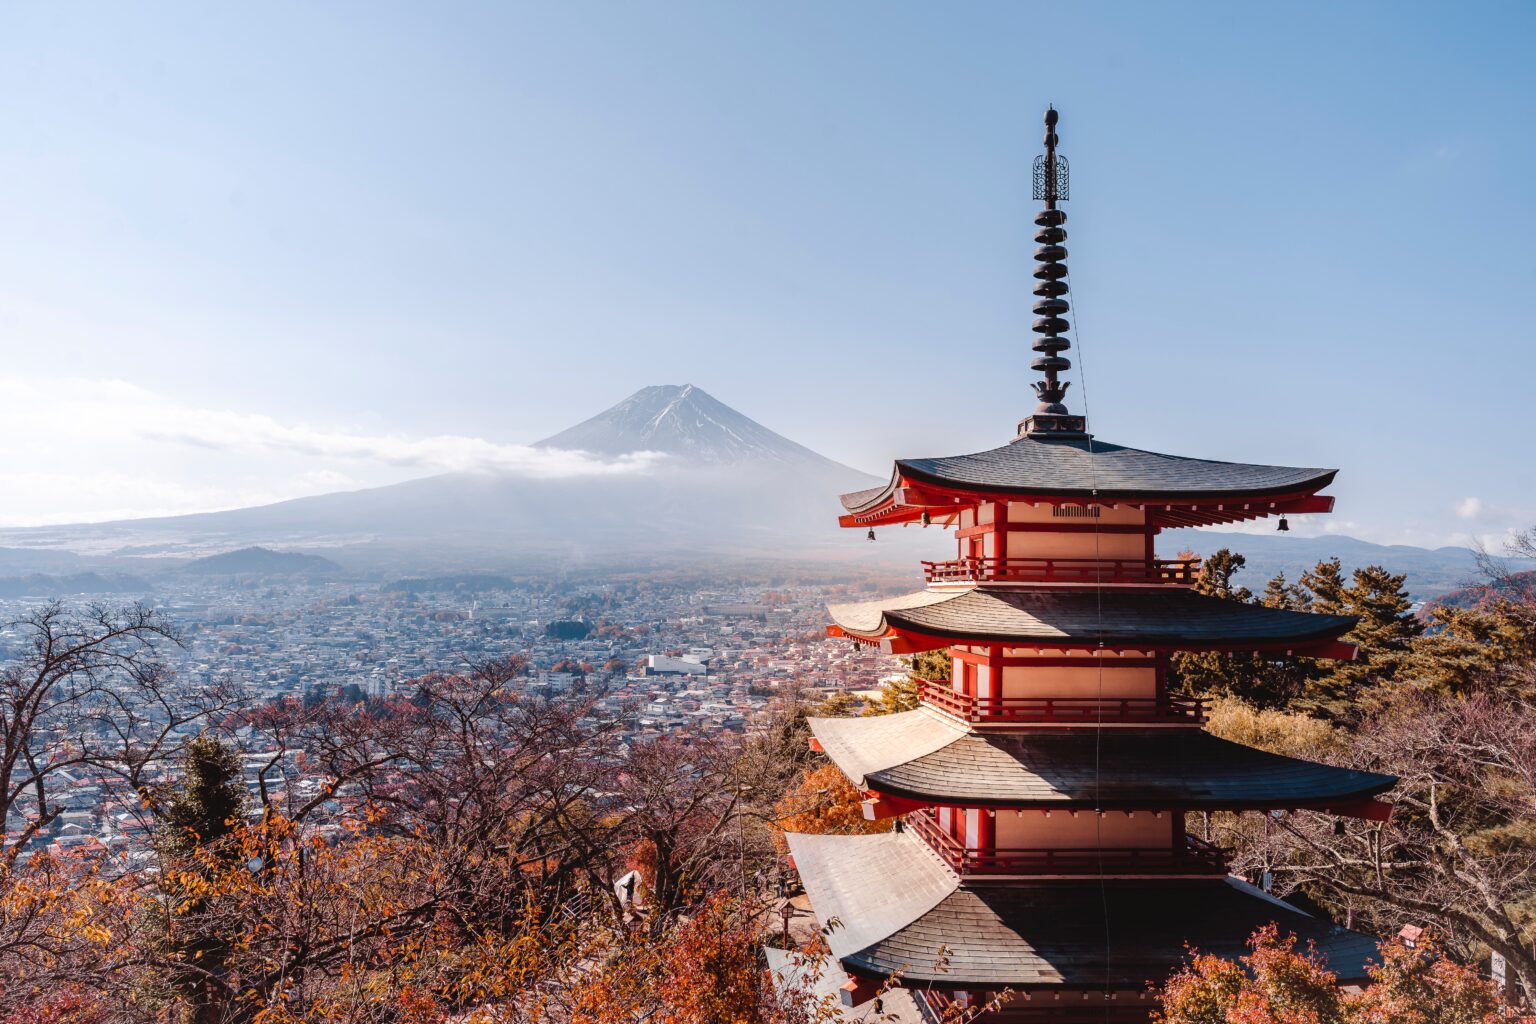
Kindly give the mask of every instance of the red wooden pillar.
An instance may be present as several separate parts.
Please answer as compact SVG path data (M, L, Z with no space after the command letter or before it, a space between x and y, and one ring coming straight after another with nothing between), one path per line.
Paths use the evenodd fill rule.
M1008 511L1009 503L1005 501L994 502L994 516L993 527L995 566L995 578L1003 578L1007 575L1006 560L1008 556Z
M993 715L1001 714L1004 708L1003 697L1004 652L1002 645L994 644L988 647L988 669L990 685L990 695L986 713Z

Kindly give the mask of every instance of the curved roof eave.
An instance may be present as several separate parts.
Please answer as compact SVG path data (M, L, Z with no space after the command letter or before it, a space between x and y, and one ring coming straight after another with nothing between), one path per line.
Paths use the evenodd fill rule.
M1172 456L1095 441L1043 441L1023 437L1000 448L957 456L895 460L891 478L885 486L843 494L842 505L850 514L864 514L892 500L903 478L968 492L1123 500L1164 501L1258 498L1314 493L1331 484L1337 469L1232 463Z
M885 599L827 606L834 625L846 634L868 640L879 639L896 629L944 639L1025 645L1106 645L1140 649L1172 647L1187 649L1298 649L1335 640L1357 623L1354 617L1275 609L1198 594L1184 588L1029 589L980 587L957 591L920 591Z
M1173 808L1206 809L1338 808L1376 797L1397 783L1393 776L1301 760L1244 746L1196 729L1115 729L1098 736L1092 728L977 733L926 707L913 711L869 718L811 719L810 725L824 752L857 787L926 804L1078 810L1099 808L1164 810Z

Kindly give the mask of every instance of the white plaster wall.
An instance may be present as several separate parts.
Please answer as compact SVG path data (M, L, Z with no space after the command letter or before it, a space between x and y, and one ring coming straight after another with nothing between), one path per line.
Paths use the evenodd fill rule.
M1131 668L1107 665L1102 670L1085 658L1086 664L1081 668L1031 667L1006 666L1003 670L1003 697L1037 697L1094 698L1101 695L1112 698L1154 698L1157 694L1156 668Z
M1166 849L1172 846L1174 815L1165 811L1159 818L1149 811L1137 811L1131 817L1120 811L1106 812L1101 818L1096 812L1082 811L1075 816L1065 811L1052 812L1049 817L1039 811L997 810L995 819L997 848L1092 849L1101 847L1109 849Z
M1037 532L1010 532L1008 539L1008 553L1010 558L1074 558L1127 559L1142 560L1145 556L1145 538L1139 534L1071 532L1065 533Z

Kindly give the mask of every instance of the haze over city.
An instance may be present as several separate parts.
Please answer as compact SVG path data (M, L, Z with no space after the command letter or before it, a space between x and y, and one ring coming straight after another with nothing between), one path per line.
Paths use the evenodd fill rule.
M1100 438L1201 457L1339 467L1337 516L1295 520L1295 529L1425 546L1493 540L1536 519L1529 457L1535 148L1529 5L1328 5L1207 11L1122 4L1054 10L1048 27L1024 5L975 5L963 20L917 4L683 5L658 9L612 4L462 7L452 15L404 5L9 8L0 18L0 72L8 128L0 147L0 327L8 346L0 399L1 525L66 523L228 509L478 467L527 477L643 475L654 462L573 455L528 447L649 385L691 382L760 423L843 464L880 476L892 457L995 447L1028 410L1029 170L1045 100L1066 112L1078 367L1069 374Z

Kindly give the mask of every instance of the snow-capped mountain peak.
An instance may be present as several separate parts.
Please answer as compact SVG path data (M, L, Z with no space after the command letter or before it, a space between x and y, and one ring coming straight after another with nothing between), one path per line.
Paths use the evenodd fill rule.
M582 450L610 456L637 451L659 451L693 464L730 465L755 462L835 464L819 454L780 435L722 403L694 384L648 386L598 415L537 443L541 447Z

